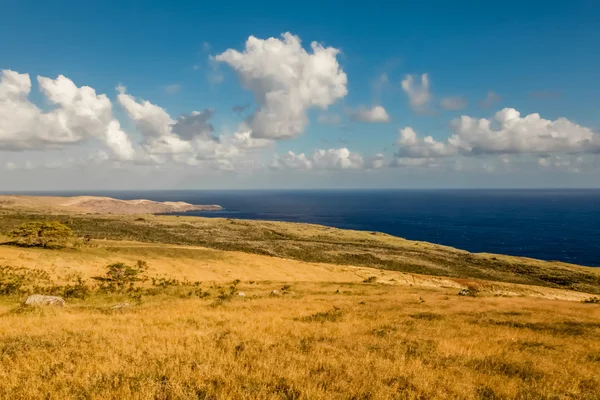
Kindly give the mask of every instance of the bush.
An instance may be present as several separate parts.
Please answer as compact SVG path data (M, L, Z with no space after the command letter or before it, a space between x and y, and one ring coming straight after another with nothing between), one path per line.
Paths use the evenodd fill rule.
M76 276L71 284L66 285L63 290L63 297L68 298L72 298L85 299L90 293L90 289L85 282L81 276Z
M594 304L600 304L600 298L596 297L593 297L583 300L583 303Z
M48 248L51 247L64 247L73 236L72 229L58 222L38 221L25 223L12 230L9 235L17 245Z
M35 269L29 269L21 267L4 266L0 266L0 296L20 295L30 293L36 291L40 292L51 286L52 282L47 272Z
M94 280L100 281L99 289L108 292L122 292L128 290L130 291L134 289L134 284L137 282L142 282L147 279L144 274L148 268L147 262L139 260L134 266L130 266L123 263L114 263L107 266L107 271L105 276L93 277Z

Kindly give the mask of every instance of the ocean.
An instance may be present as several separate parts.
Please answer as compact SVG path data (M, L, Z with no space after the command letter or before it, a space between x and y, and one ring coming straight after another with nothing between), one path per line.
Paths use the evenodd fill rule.
M173 191L126 191L30 193L35 194L76 195L83 194L108 196L124 199L145 198L158 201L183 201L196 204L219 204L225 208L221 212L190 212L185 215L313 223L340 228L382 232L410 239L436 243L476 252L487 252L562 261L592 266L600 266L600 190L590 189L500 190L290 190L206 191L193 190Z

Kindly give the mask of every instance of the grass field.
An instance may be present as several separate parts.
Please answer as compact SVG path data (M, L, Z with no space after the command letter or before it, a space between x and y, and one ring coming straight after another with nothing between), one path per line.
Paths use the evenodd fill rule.
M246 221L211 218L161 216L146 216L43 215L5 211L0 217L0 234L5 233L22 222L48 218L66 223L80 236L88 235L95 239L130 240L153 243L193 246L199 246L216 250L235 251L314 263L357 266L410 273L459 278L470 278L557 288L600 294L600 272L594 268L588 268L557 262L545 262L531 259L490 254L474 254L448 247L422 242L410 241L380 233L344 230L316 225L258 221Z
M240 283L237 288L246 295L219 302L212 296L201 299L188 296L176 287L143 299L141 304L115 311L108 306L129 299L117 296L97 296L84 301L74 301L62 309L20 309L11 301L0 305L0 398L13 399L127 399L449 399L599 399L600 377L600 309L599 305L543 299L494 297L469 298L457 296L455 290L358 283L294 283L281 298L268 295L285 284L274 282Z
M592 300L600 291L599 274L592 268L489 254L475 254L422 242L413 242L377 233L349 231L303 224L155 216L47 215L7 212L0 216L0 236L23 221L49 219L64 221L80 236L89 235L92 242L79 248L47 249L0 245L0 399L461 399L600 399L600 305ZM93 277L103 276L109 263L123 262L133 266L138 259L147 262L146 281L136 282L134 288L116 291L100 290ZM21 306L28 293L67 295L65 308ZM469 286L474 296L458 296L458 291ZM125 301L129 305L116 309L112 307ZM85 286L86 296L74 290Z

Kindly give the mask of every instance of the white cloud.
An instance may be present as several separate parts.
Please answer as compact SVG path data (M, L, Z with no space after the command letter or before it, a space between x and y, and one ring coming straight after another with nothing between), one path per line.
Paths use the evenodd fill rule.
M467 105L467 101L465 98L461 97L446 97L441 99L440 104L441 107L446 110L459 110L464 109Z
M182 115L176 121L161 107L146 101L137 99L126 93L125 88L119 87L118 100L143 136L142 148L147 152L146 156L138 158L137 163L162 164L172 161L178 164L193 166L206 166L213 169L224 170L230 170L240 163L233 163L234 159L239 160L243 157L246 150L266 147L272 144L271 140L254 138L250 134L249 129L243 130L232 135L223 135L219 137L214 134L215 129L209 121L214 114L214 109L207 109L201 112L195 111L187 115Z
M561 155L553 155L546 157L541 157L538 159L538 163L541 167L546 168L551 168L559 170L565 170L572 173L580 173L587 166L585 161L582 156Z
M345 148L337 149L319 149L314 151L312 156L308 156L304 153L297 154L291 151L280 157L276 156L271 165L272 168L281 169L295 169L300 170L321 169L325 170L336 169L356 169L363 168L364 164L363 158L360 154L354 153Z
M488 92L484 100L483 99L480 103L481 108L489 108L494 104L502 100L502 99L503 98L493 91L488 91Z
M377 105L370 108L360 107L356 110L350 110L349 113L351 119L355 121L365 122L370 123L386 123L390 121L390 118L386 111L382 106Z
M431 99L429 78L427 73L421 74L421 83L419 84L415 83L412 75L407 75L401 83L402 88L407 95L411 106L416 112L423 112L427 110L427 107Z
M253 138L250 131L248 130L244 132L237 132L233 135L232 142L235 147L242 149L249 149L262 148L270 146L274 143L272 140L267 139Z
M236 71L244 87L253 92L255 100L259 105L259 109L249 118L248 123L254 138L283 139L296 137L304 131L308 123L307 110L314 107L324 109L347 94L347 76L340 67L336 57L340 50L330 47L326 48L316 42L311 43L312 52L308 52L303 48L299 37L286 32L281 39L271 38L265 40L250 36L242 53L230 48L215 57L216 61L227 63Z
M378 153L373 157L369 159L366 163L366 167L370 169L379 169L384 167L386 163L385 157L383 153Z
M396 144L400 146L397 157L420 158L428 158L443 157L456 154L456 149L452 146L437 141L430 136L421 139L411 127L406 127L401 129Z
M574 123L564 118L560 118L554 121L543 119L536 113L522 117L516 109L506 108L496 113L494 120L482 119L474 119L465 115L451 123L454 133L448 141L450 145L456 147L461 153L470 154L506 154L519 153L542 154L560 152L573 152L580 153L600 151L600 137L590 129Z
M143 146L146 151L151 154L167 154L188 153L193 150L189 142L182 139L172 132L172 128L176 123L164 109L147 101L142 100L138 101L132 96L126 93L126 89L121 86L116 89L120 92L117 97L118 101L125 110L129 118L133 120L144 139Z
M45 113L27 99L31 90L31 81L29 75L4 69L0 82L0 150L11 150L16 151L54 149L81 143L93 138L103 141L119 159L130 159L134 152L128 137L120 128L118 121L112 117L112 104L105 94L97 94L93 88L86 86L78 87L69 79L60 74L55 80L38 76L37 81L44 96L55 108Z
M435 168L440 166L438 159L432 158L421 158L399 157L395 157L393 161L391 162L390 166L393 167L419 168Z
M466 156L474 155L497 154L501 155L514 154L533 154L544 155L552 153L600 153L600 135L587 128L574 123L564 118L560 118L554 121L542 119L539 114L532 114L522 117L518 111L514 109L506 108L496 113L494 120L484 119L474 119L466 115L454 120L451 124L454 134L444 142L437 141L430 136L420 139L411 127L401 129L397 144L401 146L397 156L402 157L422 158L427 157L444 157L458 154Z
M353 169L362 168L364 164L363 157L359 154L350 152L347 148L341 148L339 149L334 149L322 150L322 149L315 151L312 158L315 168L320 169Z
M341 116L338 114L332 113L334 114L322 113L317 118L317 122L321 124L332 125L339 125L341 122Z

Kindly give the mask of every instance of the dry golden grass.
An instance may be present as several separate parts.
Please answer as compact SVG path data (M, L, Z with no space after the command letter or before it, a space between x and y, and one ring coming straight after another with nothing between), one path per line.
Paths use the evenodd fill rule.
M110 305L123 300L117 297L97 296L85 301L73 302L63 309L30 309L20 313L15 301L0 304L0 398L13 399L350 399L552 399L557 398L598 399L600 379L600 309L598 305L540 299L491 297L473 298L458 297L454 291L362 283L294 283L283 297L269 297L270 289L279 289L282 283L241 283L237 289L246 293L216 306L215 298L178 298L178 289L142 299L142 303L119 311L109 310Z
M600 304L582 303L600 290L598 272L590 268L487 254L472 254L456 249L365 232L345 231L312 225L167 217L93 217L72 215L58 218L69 223L79 235L92 235L91 246L72 249L51 250L0 245L0 265L41 271L40 276L58 286L71 282L67 277L76 273L86 279L103 274L107 263L147 261L149 276L203 283L156 286L128 294L93 292L86 300L68 299L65 308L21 307L26 291L0 297L0 399L401 399L600 399ZM8 214L0 215L0 233L40 215ZM457 296L465 286L479 289L479 297ZM110 307L126 300L132 305L116 311ZM236 278L242 281L226 296ZM282 296L269 295L274 288L283 292Z
M540 297L544 298L582 301L591 297L591 294L545 287L472 279L441 277L362 267L301 261L234 251L223 251L195 246L184 246L124 241L95 240L92 247L55 250L9 246L0 246L0 264L46 271L56 283L65 283L68 278L76 274L88 279L103 274L105 266L111 263L122 262L133 264L138 260L145 260L149 265L149 275L156 277L166 277L181 280L224 283L236 279L262 281L267 280L293 282L360 282L374 276L377 282L392 285L419 287L438 287L458 290L469 287L475 287L483 293L491 295Z

